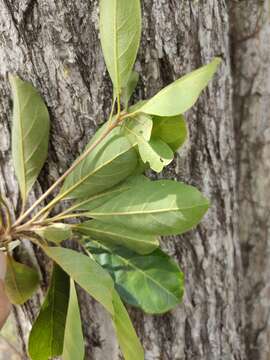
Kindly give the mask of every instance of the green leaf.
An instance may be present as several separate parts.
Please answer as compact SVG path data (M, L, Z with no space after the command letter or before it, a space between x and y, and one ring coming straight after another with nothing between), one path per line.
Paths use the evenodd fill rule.
M158 180L160 181L145 182L143 186L139 185L135 186L90 212L87 215L103 222L135 230L139 230L147 234L168 235L180 234L195 227L203 217L209 206L208 200L195 188L176 181L168 180Z
M138 112L161 116L173 116L182 114L192 107L197 100L201 92L212 78L222 60L218 58L214 58L210 63L182 77L163 89L147 102L140 107L137 111Z
M132 71L129 78L127 85L123 88L122 93L122 99L125 110L126 108L127 110L129 102L132 95L137 86L139 78L139 74L135 71Z
M5 280L5 289L8 297L13 304L22 304L32 297L33 293L38 289L40 279L37 271L23 264L16 262L11 256L7 256L7 270Z
M39 314L32 328L29 339L28 350L30 356L32 360L47 360L62 354L63 350L64 336L69 297L69 278L65 272L54 263L54 266L49 289Z
M138 147L141 158L144 163L149 163L150 168L158 173L162 171L164 167L171 163L173 161L174 155L172 149L164 142L158 138L152 138L149 142L145 142L139 143Z
M111 314L119 341L126 360L143 360L142 353L142 349L138 340L134 329L126 311L114 289L113 281L110 276L102 267L89 257L72 250L58 247L43 247L44 252L65 270L64 271L86 291L105 307L109 312ZM130 350L138 351L138 357L134 358L135 354Z
M39 174L47 157L49 136L49 114L44 102L35 88L29 83L21 80L19 77L10 75L9 77L12 91L14 105L13 110L12 145L12 156L16 175L18 179L23 203L25 203L28 194Z
M188 136L188 131L186 123L183 115L180 115L172 117L163 117L153 116L153 125L152 138L158 138L162 140L167 144L168 144L173 151L177 151L185 142Z
M107 246L101 245L94 241L89 241L86 246L100 264L110 273L116 284L116 288L124 301L129 304L140 308L145 312L151 314L159 314L164 313L172 309L181 302L184 290L184 276L176 263L166 254L159 249L150 254L142 256L121 247Z
M66 179L61 190L62 196L65 195L66 198L86 198L104 191L116 185L132 174L137 165L137 154L133 146L125 137L120 134L120 128L116 128L108 135L106 139L97 146L74 170ZM104 126L99 130L99 134L104 130ZM94 141L92 139L88 146Z
M124 133L129 139L134 146L140 143L146 142L150 140L153 126L153 122L150 116L144 114L140 114L136 116L136 117L125 120L123 127L123 131Z
M87 256L73 250L59 247L43 247L43 249L47 255L55 261L68 275L95 299L99 302L111 313L113 313L112 298L112 293L114 286L111 278L106 271L103 270L97 263Z
M170 147L164 142L160 138L155 138L151 139L151 135L153 126L153 122L150 116L143 114L141 114L133 118L127 120L123 126L124 132L133 145L138 145L139 155L140 153L141 158L144 163L149 163L151 169L157 172L161 172L165 166L169 164L173 159L174 155Z
M136 252L141 254L145 254L149 253L153 251L159 246L159 242L157 237L152 235L145 234L139 231L133 231L125 228L103 223L96 220L92 220L78 225L76 228L77 231L98 241L102 244L109 245L120 245L132 250Z
M57 244L61 243L61 242L71 238L72 236L72 232L70 227L68 224L56 223L55 224L40 228L35 230L35 234L36 233L41 237L49 241L53 242Z
M120 94L122 89L127 85L133 67L135 62L140 42L141 32L141 11L140 0L132 0L131 2L124 0L100 0L100 31L101 43L106 64L112 80L116 93Z
M68 309L65 330L64 342L63 351L63 360L84 360L85 349L80 312L76 291L74 282L71 279L70 284L70 293Z
M129 316L127 311L120 298L116 291L114 289L113 296L113 301L114 311L113 322L116 332L117 337L120 345L120 347L124 356L125 360L144 360L144 351L137 336Z
M135 175L134 177L132 176L126 179L125 181L114 187L109 190L97 195L91 197L79 203L78 204L78 209L83 210L91 211L96 208L102 205L115 197L121 193L122 193L132 188L132 186L136 184L140 184L143 185L145 181L150 181L145 176L141 175Z

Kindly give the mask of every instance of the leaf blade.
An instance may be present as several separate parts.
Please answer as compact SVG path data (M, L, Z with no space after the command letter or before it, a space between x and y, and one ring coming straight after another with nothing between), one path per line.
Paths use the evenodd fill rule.
M139 185L135 186L119 195L97 208L89 212L88 216L103 222L132 229L136 231L139 227L145 234L166 235L176 235L188 231L198 224L206 212L209 206L208 200L194 187L178 182L170 180L146 181L143 187Z
M118 340L120 345L120 347L124 356L125 360L144 360L144 351L133 326L127 311L115 289L113 295L113 303L114 309L113 322Z
M84 360L85 348L81 320L80 311L77 296L76 290L74 282L70 279L70 293L69 302L66 321L64 341L63 352L63 360Z
M16 262L11 256L7 256L7 270L5 280L5 289L8 296L10 300L13 304L17 304L21 305L31 298L33 294L37 289L39 285L39 276L37 271L21 263Z
M111 313L113 313L112 300L113 282L109 275L94 261L87 256L70 249L55 247L43 247L43 249L47 255L55 261L68 275L95 299L99 302ZM92 273L92 277L88 275ZM95 280L98 279L98 282Z
M117 95L121 93L121 89L127 85L131 72L135 62L140 42L141 32L141 11L140 0L133 0L131 3L124 0L100 0L100 31L101 43L106 64L114 86Z
M88 197L102 192L116 185L132 174L137 165L137 155L132 144L125 137L121 135L119 128L116 128L82 161L66 179L61 190L61 194L66 198L70 198L75 199ZM99 134L104 131L105 127L101 127ZM88 145L92 144L93 138Z
M177 80L157 93L154 97L149 100L136 111L152 115L163 116L175 116L184 113L194 105L198 98L201 92L212 78L218 67L221 61L219 58L214 58L210 63L192 72Z
M13 112L12 141L12 156L16 174L19 184L23 203L25 203L27 196L38 176L43 166L47 156L48 151L49 133L49 113L43 100L35 88L29 83L21 80L18 76L9 76L14 103Z
M69 295L69 279L67 275L60 267L55 264L53 269L50 286L39 314L31 330L28 345L28 351L32 360L44 360L61 355L63 350L64 335Z
M153 253L146 255L139 255L124 248L112 246L106 246L98 244L94 239L85 244L91 253L92 253L99 264L109 271L116 284L116 288L123 300L130 305L141 308L145 312L151 314L161 314L173 309L177 305L181 302L184 291L184 276L176 263L166 254L157 248Z
M103 223L95 220L91 220L78 225L76 228L77 231L96 240L102 244L120 245L128 248L138 253L142 254L146 254L152 252L160 245L156 236L149 235L138 232L131 231L122 227L115 226L108 224Z

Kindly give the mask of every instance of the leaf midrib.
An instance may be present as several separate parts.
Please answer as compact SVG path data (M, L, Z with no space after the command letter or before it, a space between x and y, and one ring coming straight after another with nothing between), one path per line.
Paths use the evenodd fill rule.
M95 213L89 212L89 215L94 216L112 216L121 215L119 216L128 215L137 215L146 214L159 213L177 211L189 210L191 209L198 208L206 206L208 206L208 203L204 203L206 204L197 205L189 207L181 208L174 208L151 210L142 211L124 212L119 212L101 213Z

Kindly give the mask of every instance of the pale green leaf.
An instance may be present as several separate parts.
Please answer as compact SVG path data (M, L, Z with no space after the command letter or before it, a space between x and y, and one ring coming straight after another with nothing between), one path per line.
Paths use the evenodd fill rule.
M35 230L35 234L36 233L41 237L49 241L53 242L57 244L61 243L63 241L70 239L72 235L72 232L70 227L68 224L56 223L55 224L44 227L39 228Z
M215 58L208 64L182 77L163 89L152 98L140 107L137 111L138 112L161 116L173 116L182 114L192 107L197 100L201 92L207 85L215 73L221 61L219 58Z
M161 172L165 166L169 164L173 159L174 155L170 147L164 142L158 138L151 138L153 123L151 117L144 114L141 114L133 118L127 119L123 127L124 134L126 135L133 145L138 145L138 149L143 163L149 163L151 169L157 172Z
M144 360L144 351L133 326L128 313L115 289L113 292L113 303L114 309L113 322L118 340L120 345L120 347L124 356L125 360Z
M180 234L193 228L199 223L209 206L208 200L195 188L176 181L168 180L160 180L158 181L145 182L143 186L139 185L135 186L88 213L89 217L94 218L103 222L136 230L140 229L140 231L148 234L165 235L169 235Z
M12 138L12 156L16 175L18 179L23 203L25 203L28 194L38 176L47 156L49 136L49 114L44 102L35 88L29 83L21 80L19 77L10 75L10 81L13 98L13 115Z
M133 145L137 145L137 144L142 142L146 142L150 140L153 126L153 122L150 116L144 114L140 114L136 116L137 117L126 119L123 125L123 132L129 139Z
M10 300L13 304L22 304L29 300L38 288L40 279L39 280L39 275L37 271L21 263L16 262L11 256L7 256L7 270L5 280L5 290Z
M71 198L86 198L96 194L101 193L119 183L132 174L137 165L137 153L132 145L125 136L120 134L120 128L116 128L82 161L66 179L61 190L62 197ZM104 131L105 127L102 127L97 134L101 134ZM88 145L89 147L93 142L93 138ZM98 138L96 134L94 138Z
M162 140L167 144L168 144L173 151L177 151L186 141L188 135L188 131L186 123L183 115L180 115L172 117L163 117L153 116L153 125L152 138L158 138Z
M76 291L74 282L71 279L70 284L70 293L68 309L65 330L64 342L63 351L63 360L84 360L85 347L84 342L80 312Z
M122 89L127 85L132 70L135 62L140 42L141 32L141 11L140 0L134 0L130 1L122 0L100 0L100 31L101 43L106 64L112 80L116 93L120 94Z
M125 110L126 109L128 108L128 105L131 97L138 83L139 78L139 74L135 71L132 71L129 78L127 85L123 88L122 93L122 99Z
M172 309L181 302L184 290L184 276L176 263L167 255L159 249L148 255L140 255L121 247L107 246L101 245L95 241L91 241L85 244L87 248L93 254L95 258L111 275L115 282L117 290L125 302L131 305L141 308L144 312L152 314L159 314L164 313Z
M76 227L76 230L81 233L100 242L101 244L110 245L120 245L132 250L140 254L145 254L149 253L153 251L159 246L159 242L157 237L153 235L149 235L139 231L134 231L121 227L116 226L109 224L103 223L99 221L95 220L91 220L80 224Z
M76 251L60 247L43 247L43 249L47 255L55 261L68 275L95 299L99 302L111 313L113 313L112 298L112 293L114 286L111 278L106 271L103 270L97 263L87 256Z
M148 142L142 142L138 144L139 153L143 162L145 163L149 163L150 168L158 173L162 171L164 167L171 163L173 161L174 155L172 149L164 142L158 138L153 138Z
M30 356L32 360L47 360L61 355L63 351L64 336L69 296L69 278L65 272L54 263L54 266L49 289L39 314L32 328L29 339L28 350Z

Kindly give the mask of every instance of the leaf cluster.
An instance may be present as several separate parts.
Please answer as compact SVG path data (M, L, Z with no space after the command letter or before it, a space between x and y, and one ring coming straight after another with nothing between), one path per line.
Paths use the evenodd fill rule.
M6 201L0 196L1 213L0 240L2 250L8 252L8 267L5 282L7 295L14 304L22 304L32 296L39 284L40 278L36 270L12 259L12 248L18 245L18 240L26 238L38 245L53 262L50 286L43 304L32 328L29 340L29 354L32 360L46 360L63 354L63 359L84 359L84 344L79 305L75 287L79 286L105 307L110 315L125 360L143 360L144 352L123 302L141 309L148 314L162 314L172 309L182 301L184 290L184 275L175 261L159 248L160 236L181 234L193 228L201 221L209 206L208 200L194 187L172 180L150 180L143 174L148 168L158 173L171 163L188 136L187 125L183 114L192 107L217 70L220 60L215 58L208 64L182 77L163 89L151 98L130 106L130 100L140 76L133 70L141 38L141 5L139 0L100 0L100 27L101 43L107 68L113 84L113 94L111 115L90 141L85 150L66 171L35 203L29 204L28 196L47 158L50 123L48 110L42 98L34 86L15 75L9 76L13 100L12 158L21 193L21 213L13 224ZM85 253L80 253L64 247L64 241L72 238L78 240ZM55 214L55 205L70 204L60 212ZM46 197L53 193L53 200L45 204Z

